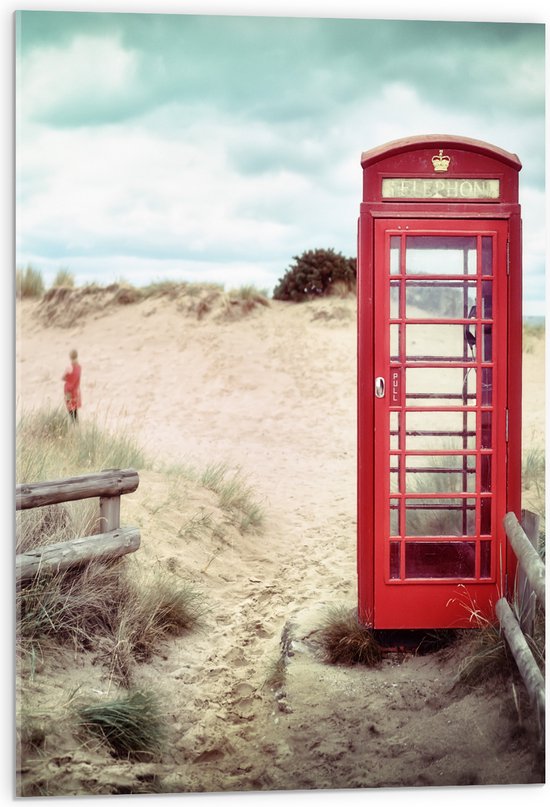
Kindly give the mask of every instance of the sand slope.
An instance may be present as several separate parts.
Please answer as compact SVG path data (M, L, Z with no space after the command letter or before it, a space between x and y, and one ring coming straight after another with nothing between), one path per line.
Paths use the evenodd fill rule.
M519 727L512 694L490 688L467 692L449 691L457 660L440 654L388 658L379 670L328 667L315 658L310 621L330 604L356 606L355 300L331 298L297 306L274 302L235 319L216 308L200 319L175 300L159 299L93 311L67 327L42 321L38 303L22 303L17 312L17 409L21 411L61 401L61 380L70 347L78 348L83 367L82 418L96 418L110 427L130 429L157 463L157 469L140 472L139 490L124 499L122 519L141 527L140 561L168 563L183 578L193 580L203 591L209 606L204 630L168 644L162 655L139 668L139 684L161 694L170 728L170 744L161 762L133 764L114 760L100 748L79 749L60 723L55 740L38 759L28 760L22 779L30 795L38 781L53 795L126 792L192 792L529 783L541 781L541 766L528 726ZM159 465L186 462L198 467L220 462L243 472L265 508L266 524L261 536L227 530L223 542L211 534L181 539L182 530L197 513L208 511L214 520L224 520L214 498L192 487L175 490ZM80 693L109 690L103 670L90 659L60 656L26 684L21 697L63 709L69 690L80 684ZM543 446L544 425L542 344L525 358L530 400L526 437ZM293 640L284 691L273 692L265 683L286 629ZM519 693L523 715L529 714L523 693Z

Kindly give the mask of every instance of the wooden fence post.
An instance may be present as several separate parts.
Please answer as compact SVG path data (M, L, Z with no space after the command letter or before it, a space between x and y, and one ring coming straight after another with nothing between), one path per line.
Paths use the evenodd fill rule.
M100 497L99 501L100 517L100 527L102 532L107 532L118 529L120 525L120 496L108 497Z
M140 534L136 527L120 527L120 501L121 495L135 491L140 483L138 473L133 469L107 469L97 473L51 481L16 485L16 511L98 497L102 532L91 536L77 537L70 541L38 547L16 556L16 577L18 583L31 579L41 572L55 573L97 558L113 559L137 550L140 545Z
M524 634L532 637L533 634L536 608L536 595L521 564L518 569L517 578L517 586L518 614L521 628ZM539 549L539 538L540 516L528 510L521 510L521 525L532 546L538 553Z
M78 537L66 542L62 542L39 547L16 556L16 580L18 584L32 579L41 573L54 574L89 562L95 559L108 560L113 560L129 553L135 552L140 546L140 531L135 527L122 527L113 531L91 536Z
M520 627L506 598L502 598L496 602L496 614L527 690L531 701L536 710L540 737L544 738L545 712L545 681L527 643Z
M503 520L505 531L511 546L518 560L519 564L523 569L543 609L545 609L545 567L538 553L532 545L513 512L509 512L505 516Z

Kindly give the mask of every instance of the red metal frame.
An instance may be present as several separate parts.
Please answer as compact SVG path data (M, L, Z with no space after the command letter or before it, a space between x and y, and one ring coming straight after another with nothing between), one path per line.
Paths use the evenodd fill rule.
M516 565L502 526L502 518L509 509L518 512L521 506L521 271L520 210L517 201L517 174L521 167L518 158L484 143L447 136L432 136L398 141L363 155L364 195L359 223L358 264L358 578L359 618L377 629L463 627L476 625L475 613L492 620L496 598L510 592ZM449 177L491 177L499 180L499 199L467 201L383 199L381 189L383 177L433 177L432 155L439 153L450 154ZM475 238L478 264L473 275L407 274L404 264L406 249L401 250L401 267L390 275L389 244L392 237L406 243L411 236L439 236ZM461 405L414 406L405 400L407 372L413 367L444 371L448 368L478 369L475 407L465 400ZM413 326L449 325L480 334L490 330L491 359L481 362L481 351L450 360L406 356L406 333ZM476 418L475 447L411 450L406 441L404 419L415 413L473 412L463 417ZM465 289L475 290L477 313L451 317L404 316L405 289L428 279L443 288L462 283ZM471 504L475 513L475 530L463 526L464 536L406 536L404 503L427 509L433 501L440 508L461 510L465 526ZM425 493L405 488L406 459L414 456L422 466L431 457L462 462L463 490ZM466 574L414 578L405 574L405 550L414 543L413 553L430 555L432 544L438 552L459 555L463 548L475 550L475 563ZM493 246L492 274L481 275L481 238L490 239ZM482 283L492 282L493 300L490 316L484 316L480 310ZM481 394L481 370L491 373L494 387L491 405L484 404ZM390 446L390 411L400 413L401 431L398 448ZM401 505L398 535L390 542L390 502ZM390 379L396 377L385 398L374 397L375 377ZM400 289L401 311L390 318L390 283ZM492 419L491 449L481 446L482 411L484 420ZM399 332L399 360L390 361L390 326ZM481 531L481 514L490 508L481 501L490 501L492 530L490 536ZM399 460L398 491L389 492L390 467ZM482 468L490 464L492 476L489 489L481 490ZM477 480L474 490L467 488L468 473ZM422 467L410 471L424 477ZM390 543L393 565L390 578ZM490 576L487 570L490 545ZM441 469L448 480L449 470Z

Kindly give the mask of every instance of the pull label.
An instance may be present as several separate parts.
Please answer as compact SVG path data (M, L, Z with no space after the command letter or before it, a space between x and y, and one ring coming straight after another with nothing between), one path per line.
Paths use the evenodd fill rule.
M391 368L390 373L390 406L401 406L401 368Z

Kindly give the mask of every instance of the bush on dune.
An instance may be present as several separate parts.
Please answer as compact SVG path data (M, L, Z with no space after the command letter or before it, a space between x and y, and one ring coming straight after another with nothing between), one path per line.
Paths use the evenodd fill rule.
M277 300L300 302L329 294L336 289L341 296L343 289L347 289L348 293L354 292L356 285L356 259L344 257L341 253L337 253L332 249L317 249L307 251L293 258L294 262L279 281L273 292L273 298Z

